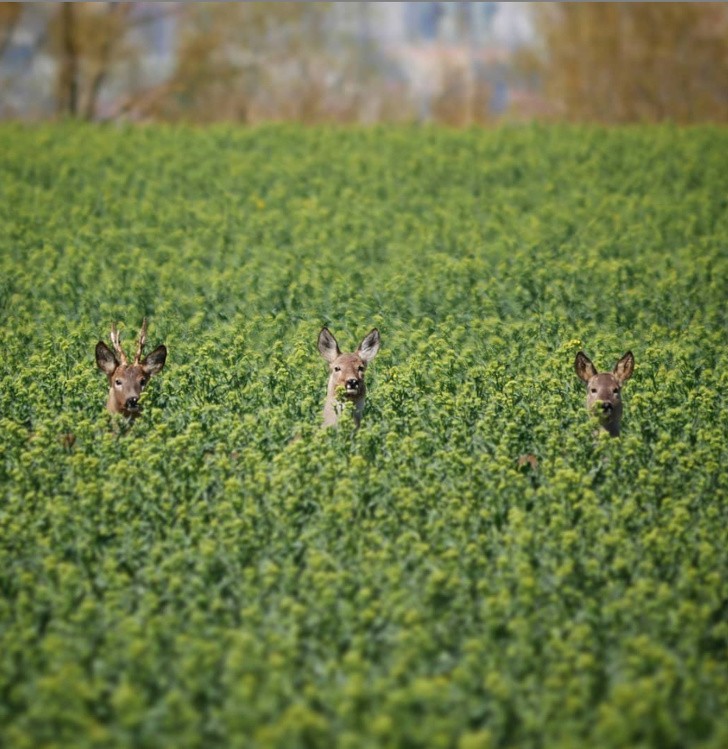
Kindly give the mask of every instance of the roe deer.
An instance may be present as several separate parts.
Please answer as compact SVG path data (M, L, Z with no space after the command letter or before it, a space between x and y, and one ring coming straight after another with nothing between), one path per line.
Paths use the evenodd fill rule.
M361 342L354 353L342 353L335 338L325 326L318 336L318 350L329 364L330 372L323 424L327 427L336 425L342 410L343 402L348 401L354 404L354 418L357 428L359 427L365 403L366 387L364 377L368 363L376 356L380 346L380 335L376 328L372 329ZM339 398L339 391L343 397Z
M130 365L120 343L120 337L115 324L112 325L110 338L114 348L113 352L102 340L97 343L95 351L97 365L109 378L109 392L107 404L108 411L113 414L120 414L133 419L140 414L139 398L149 379L163 369L168 351L164 345L159 346L143 359L141 358L146 339L147 322L145 317L140 330L134 362Z
M613 438L619 436L622 411L621 386L632 376L634 368L634 357L631 351L627 352L617 363L611 373L598 373L592 361L581 351L576 355L575 364L576 375L587 384L587 409L598 417L601 425Z

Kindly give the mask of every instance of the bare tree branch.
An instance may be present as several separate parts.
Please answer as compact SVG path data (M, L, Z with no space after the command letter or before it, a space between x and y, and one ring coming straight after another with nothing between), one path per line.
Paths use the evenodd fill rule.
M168 81L161 84L134 94L126 98L120 103L107 115L100 119L103 121L112 121L132 112L142 116L160 100L164 97L179 89L179 85L174 81Z

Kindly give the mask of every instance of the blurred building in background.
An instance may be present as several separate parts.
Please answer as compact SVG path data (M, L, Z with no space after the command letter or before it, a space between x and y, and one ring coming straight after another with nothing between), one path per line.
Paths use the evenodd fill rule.
M250 123L274 120L313 122L437 122L457 126L492 123L504 119L541 118L616 122L670 119L682 122L728 119L728 5L709 3L499 3L495 2L343 3L82 3L0 3L0 118L38 119L65 116L96 120L122 119L206 122L223 120Z

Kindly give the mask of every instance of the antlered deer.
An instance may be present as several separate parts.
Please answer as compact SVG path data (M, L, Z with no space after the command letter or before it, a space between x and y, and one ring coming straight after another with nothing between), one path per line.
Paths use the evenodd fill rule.
M115 324L112 325L110 338L114 348L113 352L102 340L97 343L95 352L97 365L109 378L109 394L107 404L108 411L113 414L121 414L133 419L140 414L139 398L149 379L163 369L168 351L164 345L160 345L142 360L141 358L146 339L147 321L145 317L140 330L134 362L130 365L120 343L120 337Z
M598 373L592 362L581 350L576 356L575 363L576 375L587 384L587 409L598 417L601 425L613 438L619 436L622 411L621 389L623 384L632 376L634 368L634 357L631 351L627 352L617 363L611 373Z
M354 418L357 428L360 423L365 403L366 387L364 377L368 363L376 356L380 346L380 335L376 328L371 330L360 343L356 351L352 353L342 353L335 338L325 326L318 336L318 350L329 364L330 372L327 395L324 410L324 426L332 426L336 424L342 411L343 402L349 401L354 404ZM338 397L340 391L343 398Z

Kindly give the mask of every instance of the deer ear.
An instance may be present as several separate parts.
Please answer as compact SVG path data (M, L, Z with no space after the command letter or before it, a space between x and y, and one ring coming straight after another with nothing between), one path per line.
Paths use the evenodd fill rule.
M592 362L581 350L576 356L574 367L577 374L582 381L587 382L593 377L597 375L597 371Z
M141 365L145 373L149 376L155 375L162 370L166 362L167 350L164 345L160 345L142 360Z
M327 328L323 326L318 338L318 349L321 355L330 363L334 361L337 357L341 355L341 352L335 338Z
M375 357L380 347L380 335L378 330L374 327L362 341L359 346L357 352L361 358L367 363Z
M103 341L99 341L96 346L95 351L96 362L99 369L109 376L111 376L120 364L115 355Z
M628 380L632 376L634 369L634 357L631 351L628 351L617 363L614 368L613 373L620 383L620 384Z

